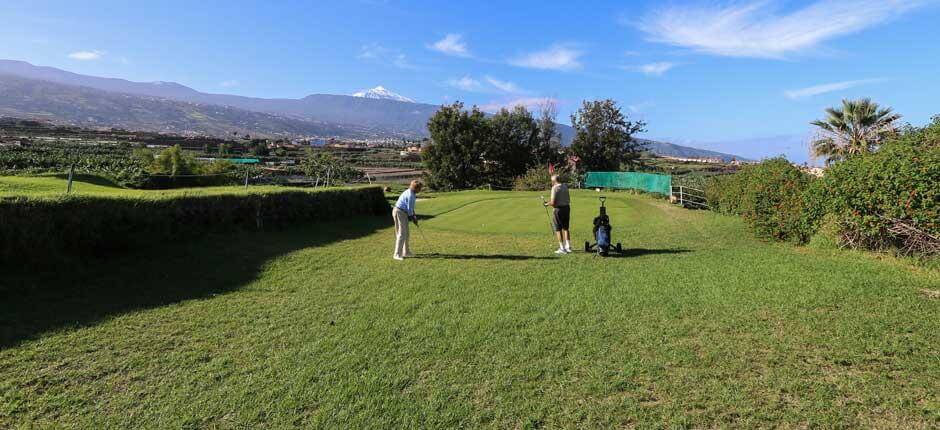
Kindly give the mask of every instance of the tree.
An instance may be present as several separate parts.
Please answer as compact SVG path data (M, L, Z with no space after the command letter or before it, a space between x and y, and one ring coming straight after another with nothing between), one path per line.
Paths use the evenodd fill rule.
M149 173L157 175L166 175L174 177L178 175L186 175L193 174L198 168L197 163L193 157L183 151L179 144L162 151L154 158L148 169Z
M550 99L546 99L539 107L539 114L538 125L539 131L538 140L538 144L533 154L535 161L538 166L544 166L550 164L558 164L564 161L564 156L563 149L561 145L561 136L557 129L557 106L554 100Z
M515 178L525 173L528 167L535 164L536 160L532 155L538 150L539 129L537 123L525 106L519 105L510 110L504 108L491 117L486 119L489 125L488 130L488 138L483 149L484 175L487 183L503 187L510 187Z
M823 158L827 167L831 162L843 160L852 155L876 151L885 138L893 134L895 130L895 122L899 120L902 116L893 112L891 108L881 108L869 98L857 100L843 100L841 107L830 108L826 109L827 117L823 120L817 120L810 123L818 128L818 136L810 143L811 149L811 155L815 158Z
M640 121L631 121L626 118L613 100L608 99L600 101L584 101L581 108L571 116L572 125L576 133L570 149L572 153L581 159L581 169L599 171L619 171L622 163L633 164L640 154L645 145L633 139L634 134L645 131L646 122Z
M257 156L265 156L269 155L269 150L266 141L262 140L254 141L249 145L249 151L252 155Z
M484 160L483 155L489 142L489 125L484 114L475 105L471 111L465 111L463 103L457 102L451 105L442 106L429 120L428 125L431 141L421 155L425 167L429 172L429 183L431 187L444 190L473 188L484 184Z

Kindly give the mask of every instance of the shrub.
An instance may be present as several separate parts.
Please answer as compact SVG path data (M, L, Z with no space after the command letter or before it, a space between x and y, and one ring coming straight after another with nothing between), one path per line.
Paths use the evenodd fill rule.
M877 153L854 156L831 167L824 176L824 191L830 210L836 217L844 244L870 249L907 248L906 238L891 234L890 229L900 221L934 236L940 236L940 146L930 144L929 138L933 126L923 130L917 130L884 145Z
M818 201L815 189L811 187L814 179L793 166L785 158L774 158L755 165L746 166L736 174L717 177L710 180L706 192L709 203L713 210L723 213L741 215L752 226L759 237L770 239L805 243L812 235L823 210L812 206Z
M294 223L334 220L359 215L388 214L389 207L379 186L308 191L288 190L192 194L188 193L171 193L142 197L109 197L69 196L53 198L17 197L0 200L0 256L4 263L27 263L33 265L47 265L64 258L99 256L136 247L145 247L153 241L172 241L212 233L222 233L248 229L277 229Z
M515 179L513 189L517 191L540 191L549 189L551 185L551 176L546 167L535 167L530 169L524 174Z

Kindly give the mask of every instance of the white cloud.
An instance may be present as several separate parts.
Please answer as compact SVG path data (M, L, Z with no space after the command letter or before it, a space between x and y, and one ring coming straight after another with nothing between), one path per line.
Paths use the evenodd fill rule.
M476 80L469 76L465 76L461 78L453 78L448 80L447 83L449 86L465 91L474 92L483 91L483 86L480 81Z
M885 79L865 79L824 84L793 90L788 90L784 92L784 95L791 100L795 100L847 89L857 86L867 84L880 82Z
M578 60L584 53L569 46L556 44L545 50L527 54L510 60L509 63L516 66L540 69L567 71L576 70L581 68L581 64Z
M651 76L660 76L677 65L676 63L668 62L656 62L637 66L630 66L624 67L625 70L639 72Z
M528 93L513 82L501 80L491 76L487 75L481 79L477 79L468 75L460 78L452 78L446 81L446 85L463 91L472 92L498 94L509 94L518 95Z
M444 38L428 46L428 48L444 54L459 57L471 57L471 54L465 42L463 42L462 35L458 34L447 34Z
M505 93L518 94L525 93L525 91L518 87L515 83L507 81L503 81L490 76L485 76L484 79L491 85L500 91Z
M237 80L227 80L222 82L221 83L220 81L219 86L227 88L235 87L240 86L240 82Z
M494 113L504 108L507 109L511 109L517 106L524 106L531 111L535 110L549 102L558 103L558 99L543 97L522 97L500 102L500 101L492 102L479 106L480 110L487 112Z
M824 41L859 31L894 18L928 2L928 0L818 0L799 9L783 12L772 6L770 1L763 0L747 3L738 2L700 6L676 6L662 8L645 17L637 25L649 41L664 43L720 56L782 59L791 54L804 53L818 47Z
M357 56L358 59L372 61L404 69L414 70L418 68L410 62L405 54L396 49L387 48L378 43L371 43L361 47L360 52Z
M92 50L90 51L79 51L68 54L68 58L76 60L85 61L89 61L101 59L106 53L106 51Z

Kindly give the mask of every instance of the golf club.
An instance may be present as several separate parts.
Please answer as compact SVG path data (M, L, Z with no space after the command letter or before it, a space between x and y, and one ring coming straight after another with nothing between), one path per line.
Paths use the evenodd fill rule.
M550 234L554 243L556 236L554 226L552 222L552 218L549 212L547 202L542 194L541 198L546 215L549 224L550 230Z
M425 234L424 236L423 231L417 223L415 223L415 230L419 232L419 236L421 237L421 243L427 247L428 242L429 243L426 239ZM427 254L433 255L434 253L429 252L428 250Z

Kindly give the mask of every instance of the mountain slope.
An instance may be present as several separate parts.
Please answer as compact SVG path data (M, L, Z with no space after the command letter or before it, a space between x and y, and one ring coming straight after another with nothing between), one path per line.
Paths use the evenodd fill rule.
M225 136L234 132L267 135L317 135L358 136L369 133L366 129L304 121L224 106L199 104L175 101L160 98L116 93L85 87L67 85L0 74L0 115L27 118L51 120L55 122L91 127L117 127L135 130Z
M326 123L337 123L367 128L380 132L384 130L392 137L423 137L427 135L426 124L431 115L438 110L440 106L391 100L337 95L316 94L300 99L268 99L219 94L202 93L179 84L161 82L143 83L111 78L102 78L77 74L49 67L38 67L22 61L0 60L0 73L70 85L77 85L107 91L166 98L173 100L195 103L230 106L236 108Z
M103 105L113 105L113 94L121 93L122 97L139 96L151 98L146 103L151 116L141 115L135 118L127 118L128 112L114 111L114 121L109 124L106 115L91 116L95 121L77 117L77 112L69 112L65 105L60 107L61 120L86 125L112 125L125 127L136 123L132 128L143 130L183 129L210 134L239 127L259 133L270 134L286 133L357 138L412 138L427 137L427 121L441 106L390 99L397 95L381 87L362 92L362 97L341 95L315 94L299 99L270 99L221 94L203 93L179 84L170 82L134 82L122 79L87 76L49 67L36 66L22 61L0 60L0 74L73 86L85 87L84 93L86 108L94 104L92 98L101 96ZM730 161L732 155L667 143L648 141L648 149L655 154L692 157L720 157ZM221 112L231 112L229 116L202 115L199 120L184 120L182 113L196 109L211 112L210 105L225 106L214 108ZM558 124L563 144L569 145L575 133L569 125ZM0 110L17 111L0 100ZM257 126L252 126L249 113L257 114ZM168 106L158 107L156 98L164 99ZM92 97L91 89L98 89L102 93ZM48 118L54 116L50 110L40 116ZM284 124L284 129L278 130L275 124ZM168 123L150 122L160 120L170 121ZM375 98L366 96L370 90ZM146 101L136 100L138 104Z

